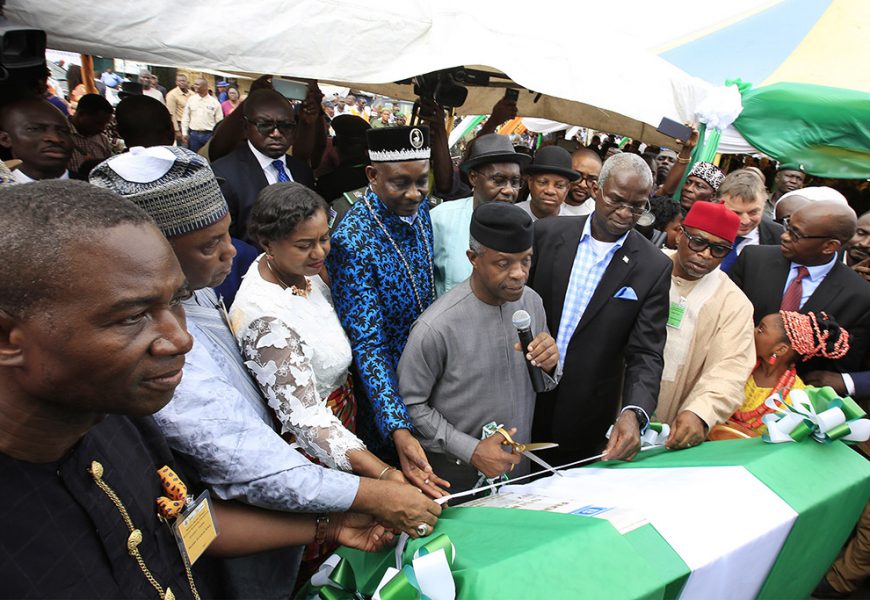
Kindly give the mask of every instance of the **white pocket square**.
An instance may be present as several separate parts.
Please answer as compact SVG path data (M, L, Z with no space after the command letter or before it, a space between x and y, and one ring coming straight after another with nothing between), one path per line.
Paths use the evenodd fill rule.
M614 296L615 300L616 299L635 301L639 300L636 294L632 287L622 287Z

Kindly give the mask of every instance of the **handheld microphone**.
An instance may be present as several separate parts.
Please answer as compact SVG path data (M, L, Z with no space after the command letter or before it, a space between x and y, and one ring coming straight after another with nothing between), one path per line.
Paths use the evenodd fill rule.
M517 329L524 359L528 369L529 375L533 389L536 393L545 391L545 384L542 372L540 367L534 366L526 357L527 349L534 337L530 329L531 323L531 316L524 310L517 310L512 317L512 323Z

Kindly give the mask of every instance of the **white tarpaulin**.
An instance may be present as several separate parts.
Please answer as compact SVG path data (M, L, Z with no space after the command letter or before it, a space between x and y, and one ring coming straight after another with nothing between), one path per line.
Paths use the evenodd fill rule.
M724 5L719 0L679 0L664 4L633 0L595 3L542 0L533 3L454 0L435 2L409 0L384 9L351 0L263 0L241 3L234 0L190 0L183 5L165 0L134 2L119 0L93 0L83 9L63 0L8 0L5 12L12 21L46 29L50 48L128 59L147 63L243 73L270 73L350 85L399 98L414 99L411 86L390 83L443 68L478 65L494 73L508 76L498 83L525 88L518 101L520 115L546 118L626 135L652 143L670 142L654 130L662 116L683 120L711 86L655 56L658 50L752 8L753 0L734 0ZM461 112L484 115L504 93L504 86L473 89Z

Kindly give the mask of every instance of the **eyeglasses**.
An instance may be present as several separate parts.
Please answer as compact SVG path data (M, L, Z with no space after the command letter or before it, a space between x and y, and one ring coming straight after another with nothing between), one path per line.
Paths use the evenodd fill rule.
M725 244L712 243L705 238L691 235L683 228L683 233L686 237L688 241L688 246L690 250L697 252L702 252L709 247L711 255L715 258L725 258L731 251L733 246Z
M638 217L651 210L651 203L647 200L643 206L638 206L623 202L615 202L605 195L603 199L605 205L615 211L626 209L631 212L634 217Z
M793 242L797 243L804 239L832 239L832 236L828 235L805 235L793 229L790 224L790 217L782 219L782 223L784 226L786 231Z
M502 189L508 187L519 190L523 182L520 177L515 177L509 178L502 175L490 175L482 173L483 177L492 183L497 188Z
M245 119L249 124L253 125L260 134L265 136L270 134L277 128L279 132L286 135L295 130L296 126L296 122L286 121L253 121L245 117Z
M580 177L572 183L577 184L582 182L586 183L587 187L591 187L597 184L598 180L598 175L585 175L582 173L580 173Z

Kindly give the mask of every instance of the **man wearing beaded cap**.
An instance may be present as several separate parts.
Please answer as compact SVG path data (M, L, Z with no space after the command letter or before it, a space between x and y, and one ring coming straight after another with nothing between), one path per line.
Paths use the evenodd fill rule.
M326 262L333 281L332 292L336 311L350 340L358 376L359 432L368 447L389 461L397 455L404 474L412 483L435 497L441 496L441 480L434 474L419 443L412 435L412 423L399 391L396 369L413 323L435 298L432 228L428 205L430 144L427 127L394 127L367 131L367 138L371 163L365 170L370 184L365 194L349 211L332 237L332 250Z

